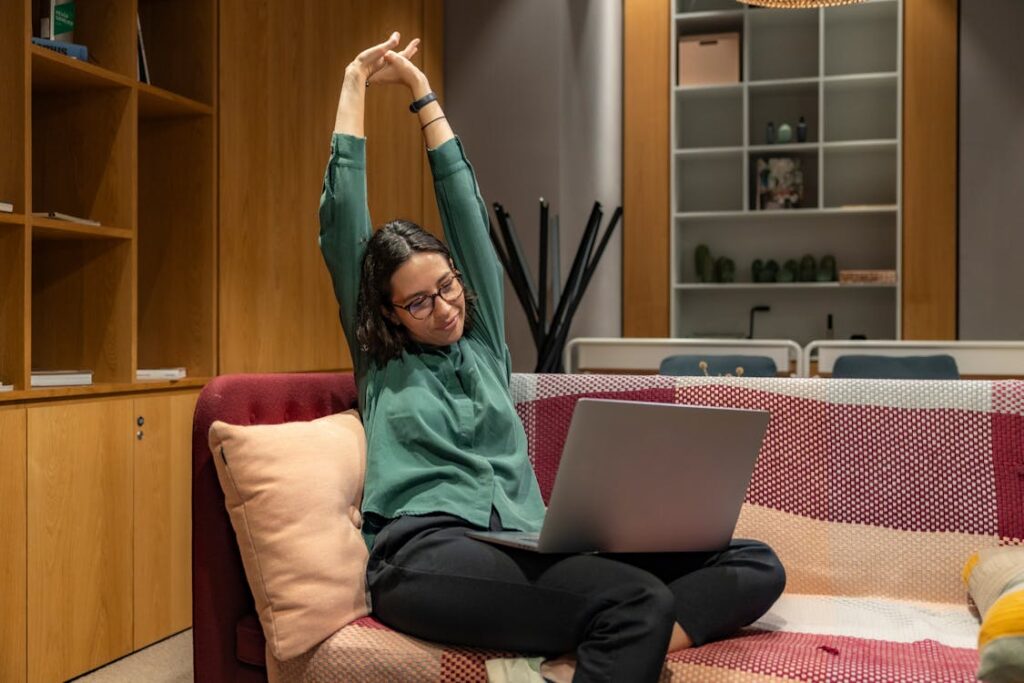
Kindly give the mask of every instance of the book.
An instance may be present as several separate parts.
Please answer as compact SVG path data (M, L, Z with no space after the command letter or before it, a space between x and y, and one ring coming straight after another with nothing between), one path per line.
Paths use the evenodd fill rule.
M896 284L897 279L895 270L887 269L880 269L878 270L840 270L838 274L838 279L840 284L850 285L863 284Z
M176 380L185 378L187 374L185 367L177 367L173 368L149 368L145 369L141 368L137 370L136 377L137 381L156 380Z
M57 370L49 371L33 370L31 376L31 387L40 387L79 386L87 386L93 383L93 373L89 370Z
M13 203L2 201L0 201L0 212L9 213L13 213L14 207Z
M81 224L97 226L102 225L99 221L70 215L55 211L43 211L39 212L33 212L34 216L63 220Z
M0 392L8 392L13 391L14 388L13 385L0 383Z
M41 0L40 29L40 37L52 40L56 40L69 42L73 41L76 11L76 5L75 0Z
M32 43L41 46L66 56L82 61L88 61L88 46L43 38L32 37Z
M151 83L144 43L141 24L141 20L137 12L137 49L138 53L137 64L137 77L140 82L148 84Z

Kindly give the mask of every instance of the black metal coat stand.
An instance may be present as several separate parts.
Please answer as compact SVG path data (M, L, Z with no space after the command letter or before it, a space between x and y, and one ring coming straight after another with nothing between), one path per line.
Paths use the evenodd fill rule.
M536 373L564 373L563 352L574 315L614 231L622 219L622 207L616 208L605 230L598 241L603 212L599 202L594 203L563 288L559 272L559 219L549 220L549 204L541 197L540 202L540 217L539 272L536 284L532 280L512 218L500 203L493 204L499 230L490 225L491 239L498 256L511 281L513 289L524 310L537 351ZM549 283L553 313L548 309Z

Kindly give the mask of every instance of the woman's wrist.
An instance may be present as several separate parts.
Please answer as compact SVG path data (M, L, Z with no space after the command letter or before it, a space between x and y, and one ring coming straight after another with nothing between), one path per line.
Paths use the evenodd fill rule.
M429 81L425 76L421 75L408 84L408 85L414 101L419 99L431 92Z
M344 81L346 85L359 85L365 87L365 84L369 77L368 71L361 65L357 62L352 62L345 68Z

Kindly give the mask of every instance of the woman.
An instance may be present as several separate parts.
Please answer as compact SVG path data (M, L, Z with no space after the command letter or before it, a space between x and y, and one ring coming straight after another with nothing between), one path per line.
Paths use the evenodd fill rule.
M320 242L340 306L341 319L354 360L360 408L368 440L363 532L371 551L367 574L374 614L390 627L425 639L466 646L553 655L574 651L578 681L656 681L667 651L721 638L762 615L782 592L786 577L774 553L761 542L737 541L720 553L545 556L467 539L466 531L483 528L539 531L545 511L526 452L526 438L509 393L510 359L504 339L503 279L489 239L487 214L472 170L423 73L409 61L418 48L416 39L400 52L397 32L386 42L363 51L346 69L320 207ZM366 204L364 117L365 93L384 83L406 85L423 132L448 247L411 223L396 220L373 234Z

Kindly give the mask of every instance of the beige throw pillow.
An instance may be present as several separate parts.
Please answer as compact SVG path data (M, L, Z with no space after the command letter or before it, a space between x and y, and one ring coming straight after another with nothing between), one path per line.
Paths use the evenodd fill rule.
M354 410L310 421L270 425L236 426L217 421L210 426L209 443L231 521L237 536L243 564L270 651L282 662L304 653L352 621L368 614L365 580L368 551L360 533L360 507L365 468L366 444L362 423Z

